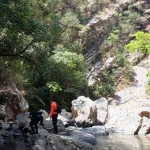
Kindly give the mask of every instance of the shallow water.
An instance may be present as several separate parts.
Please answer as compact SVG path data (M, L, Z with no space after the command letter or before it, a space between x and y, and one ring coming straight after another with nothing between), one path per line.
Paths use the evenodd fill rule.
M22 138L17 138L15 139L11 137L7 137L9 138L5 138L4 146L1 148L0 149L1 150L27 150L25 144L24 143L24 139Z
M106 136L97 137L97 142L96 149L99 150L150 150L150 137L149 137L142 135L126 135L116 134L112 134L106 137Z

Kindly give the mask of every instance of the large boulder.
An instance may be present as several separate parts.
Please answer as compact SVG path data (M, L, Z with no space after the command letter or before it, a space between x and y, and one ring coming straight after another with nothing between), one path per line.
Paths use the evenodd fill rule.
M72 102L72 106L71 108L73 117L78 127L88 127L98 124L96 125L101 125L105 124L107 118L108 112L108 102L105 98L101 98L94 101L93 101L89 98L83 97L85 96L81 96L74 100Z
M90 144L94 146L96 143L96 138L92 135L88 133L82 131L76 130L72 130L74 131L69 132L69 136L77 138L79 141L82 141Z
M78 127L85 127L92 126L96 123L97 119L97 110L96 106L90 98L87 98L83 96L78 97L75 101L74 99L72 102L72 106L71 108L73 116L73 117Z
M48 130L43 129L39 129L39 135L34 135L29 138L28 137L29 142L31 145L33 150L64 150L82 150L93 150L94 146L94 145L89 144L91 143L84 142L85 138L81 138L80 135L68 136L59 135L55 135L49 134L50 133L46 131ZM93 137L89 138L92 139L92 138Z
M82 140L75 137L65 136L55 136L49 135L47 138L48 143L52 148L53 149L66 150L64 149L71 150L93 150L94 145L93 147L91 144L81 141Z
M132 112L127 110L122 106L119 106L115 107L109 108L108 122L105 125L105 127L111 132L127 134L136 134L138 132L141 122L141 118L136 112Z
M23 114L18 114L16 117L15 123L16 122L18 124L19 128L23 129L24 127L28 127L29 125L30 119L28 117L29 113L21 113Z
M27 102L23 96L21 95L20 91L19 91L14 83L8 83L10 84L6 84L0 92L3 96L3 103L5 110L1 110L1 114L4 113L2 114L6 113L7 114L5 118L6 119L13 119L19 114L27 112L29 108L29 106Z
M97 124L101 124L101 125L105 124L107 118L108 112L108 102L105 98L101 98L94 101L95 106L96 104L97 110Z
M89 134L95 136L93 137L102 136L108 136L109 135L109 131L104 128L104 126L92 126L94 127L84 128L80 128L77 130L82 131Z

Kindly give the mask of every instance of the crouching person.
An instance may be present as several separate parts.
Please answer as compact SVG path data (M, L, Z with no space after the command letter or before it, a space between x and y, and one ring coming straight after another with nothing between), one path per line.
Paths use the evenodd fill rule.
M35 110L31 111L29 114L29 118L31 119L30 124L30 126L32 130L32 134L38 134L38 124L39 122L42 126L43 124L43 119L42 112Z

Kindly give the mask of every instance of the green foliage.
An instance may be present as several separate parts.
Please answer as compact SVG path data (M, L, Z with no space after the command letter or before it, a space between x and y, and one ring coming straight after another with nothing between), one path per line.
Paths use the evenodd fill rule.
M101 85L97 84L95 86L91 88L91 90L92 94L91 94L95 100L95 98L103 97L112 96L113 96L115 92L115 87L114 89L113 85L109 84L103 84L105 85L99 84Z
M59 82L62 82L63 86L65 89L71 87L76 87L76 85L80 85L80 87L83 83L83 73L82 73L84 70L84 59L82 55L78 55L75 53L67 52L67 51L65 52L58 52L55 54L49 59L53 73L51 76L54 79Z
M71 27L75 27L79 25L79 21L76 14L75 14L71 12L67 12L63 18L61 18L61 22L64 26Z
M121 32L117 29L115 30L113 30L112 33L111 32L108 38L107 37L108 43L112 45L117 43L119 39L119 32Z
M92 88L91 86L90 92L91 90L91 95L95 98L111 96L113 97L115 93L116 89L117 86L120 81L123 85L128 85L128 84L132 79L133 73L132 75L131 70L129 66L130 65L127 59L127 56L123 53L119 52L114 59L111 66L108 70L105 70L100 74L99 75L97 82ZM121 78L121 82L120 80ZM99 83L98 81L99 79Z
M83 44L81 39L79 39L79 31L83 31L83 33L91 28L83 25L83 24L87 24L88 19L92 17L93 14L97 12L95 9L100 10L105 2L96 0L95 4L91 6L91 10L88 9L88 2L83 0L74 0L70 1L66 0L25 0L2 0L0 3L0 48L1 46L0 55L0 65L11 74L20 90L23 89L27 92L27 98L32 108L37 107L43 108L43 104L39 100L39 99L44 101L51 96L54 96L56 101L60 103L66 109L70 107L70 102L79 95L84 94L85 82L85 62L84 57L80 54L83 50ZM116 58L111 69L104 72L100 77L100 82L93 87L92 92L96 91L98 96L104 96L113 95L115 91L115 82L120 75L120 72L126 74L127 62L124 55L116 52L121 49L120 35L121 31L119 27L114 27L106 42L106 46L111 51L116 54ZM133 22L138 15L128 12L124 12L121 17L122 24L125 24ZM130 20L126 20L128 16Z
M133 10L127 10L125 11L121 14L120 13L120 18L121 20L126 22L127 24L132 23L141 15L136 12L131 11Z
M135 37L135 39L131 41L130 42L130 43L124 46L124 49L127 50L132 53L132 52L137 51L143 54L150 54L150 41L149 43L150 39L150 34L148 33L146 33L142 31L139 31L137 32L131 36ZM150 94L149 89L150 91L150 72L148 72L147 77L148 75L149 79L147 86L147 93Z
M65 14L67 14L67 17L69 13L71 16L72 14L76 15L81 24L86 24L88 20L86 19L90 16L87 15L87 12L88 2L83 0L65 0L61 1L61 4L58 11L60 11L63 16L66 16ZM68 25L74 23L74 19L75 19L73 16L73 20L70 20L72 21L67 23L70 23L66 25ZM61 17L63 18L65 17ZM71 19L70 17L72 16L69 17Z
M114 95L115 91L114 87L112 85L108 84L101 86L98 87L98 92L99 90L100 95L107 96Z
M136 19L141 15L136 12L133 11L135 10L129 9L128 10L124 10L120 15L119 13L119 17L118 24L113 26L112 27L112 32L110 33L109 34L108 38L104 40L103 44L101 45L101 49L103 49L102 51L105 55L108 50L111 55L112 56L116 55L118 52L119 51L123 51L123 45L124 45L123 43L128 39L128 35L129 33L133 33L134 31L134 25L135 27L134 23Z
M47 85L48 89L49 87L50 92L57 92L62 91L62 89L57 82L48 82Z
M124 49L129 51L130 52L138 51L143 53L146 54L150 54L150 41L149 43L150 39L150 34L146 33L143 32L143 31L139 31L132 35L132 36L136 38L133 40L128 44L124 46Z
M114 67L114 69L112 69L112 72L115 76L115 79L116 83L119 82L123 85L125 86L129 84L129 83L133 81L133 77L132 79L133 75L131 67L130 69L130 64L128 60L127 61L127 57L128 59L127 54L119 52L116 56L113 62L112 68Z
M63 26L65 26L66 29L62 34L61 38L61 42L64 46L65 47L70 51L73 52L79 52L80 46L81 48L81 44L78 40L77 41L75 37L76 37L78 33L77 29L80 28L80 23L78 18L76 14L72 12L67 12L61 19L60 21Z
M118 66L119 67L129 66L129 61L128 63L127 56L123 53L118 53L115 58L114 60L114 64Z
M124 11L120 14L119 15L119 26L122 28L123 32L124 33L129 32L130 33L134 33L135 32L134 28L134 24L138 17L139 19L140 15L140 14L134 11L130 8L129 9Z
M115 87L114 85L115 81L115 77L116 73L115 75L114 72L113 73L111 69L110 71L106 71L102 73L100 77L100 81L96 83L93 87L90 88L91 94L94 98L105 97L110 96L114 96L115 91Z
M108 35L107 39L105 39L101 46L101 49L104 49L102 50L105 55L106 50L107 51L108 51L113 55L117 52L120 46L119 45L119 37L120 31L117 27L113 27L113 29L111 33L109 33L109 37Z
M47 45L47 42L53 44L59 36L62 31L62 28L59 22L60 16L54 12L50 13L46 18L45 21L44 21L39 18L39 14L36 13L34 7L35 7L33 2L24 0L22 1L4 1L0 3L0 15L1 21L0 25L1 29L0 33L4 36L1 37L0 44L1 49L0 53L0 56L14 56L23 58L27 58L26 54L33 54L30 52L36 51L36 44L40 42ZM44 4L40 3L40 7L45 6ZM35 4L39 7L39 2ZM42 9L38 11L45 11Z
M102 74L99 74L96 85L90 89L93 96L97 96L96 98L100 97L101 96L105 96L109 95L113 96L114 93L116 88L120 88L124 86L129 85L132 80L133 82L133 75L132 71L130 67L130 64L127 59L127 56L123 50L123 46L125 42L129 39L128 35L135 32L134 28L135 26L135 22L140 15L139 13L135 12L135 10L130 7L124 9L120 15L119 13L119 19L116 26L112 26L112 31L107 38L107 34L104 38L105 39L100 48L100 52L102 55L102 57L108 57L110 56L115 57L109 69L104 71L103 70Z
M59 0L54 1L52 0L26 0L18 1L2 0L0 3L0 48L1 46L0 55L0 65L12 76L16 83L18 88L27 91L27 98L32 107L37 106L42 106L38 99L45 100L52 95L56 98L56 101L62 101L65 108L69 107L68 102L82 91L84 90L83 86L84 86L85 61L83 56L80 54L82 50L82 45L80 41L76 38L78 35L78 30L82 27L78 18L80 13L75 13L77 12L76 8L72 10L67 8L66 13L63 8L64 4L68 7L67 2ZM74 1L68 2L75 6L79 6L83 1ZM77 8L79 12L81 11Z

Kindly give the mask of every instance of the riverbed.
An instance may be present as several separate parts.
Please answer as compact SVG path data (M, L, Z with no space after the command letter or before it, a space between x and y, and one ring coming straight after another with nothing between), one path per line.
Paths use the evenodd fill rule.
M150 137L143 135L128 135L114 134L110 134L108 137L106 136L97 137L97 144L96 146L97 150L150 150Z

